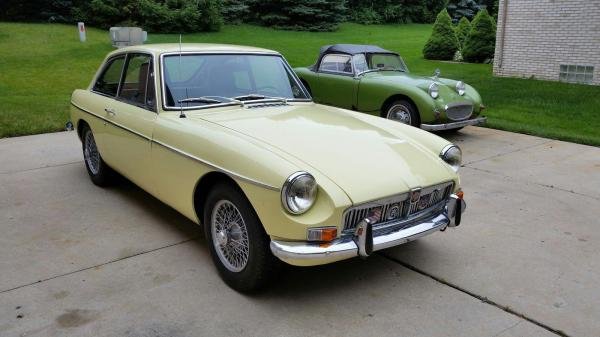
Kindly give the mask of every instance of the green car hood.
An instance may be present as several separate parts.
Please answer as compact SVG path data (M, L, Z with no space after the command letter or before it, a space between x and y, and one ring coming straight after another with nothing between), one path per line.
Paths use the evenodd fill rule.
M408 131L406 136L402 136L402 128L412 128L393 122L390 128L374 126L381 121L371 123L365 116L355 112L314 104L300 104L283 106L269 106L257 108L237 108L216 112L204 112L195 114L190 118L201 118L266 143L307 164L306 171L317 170L343 189L355 204L404 192L414 187L422 187L456 179L455 173L431 150L422 145L415 138L414 133ZM423 132L417 137L433 137L437 138L423 140L426 144L438 143L439 137Z

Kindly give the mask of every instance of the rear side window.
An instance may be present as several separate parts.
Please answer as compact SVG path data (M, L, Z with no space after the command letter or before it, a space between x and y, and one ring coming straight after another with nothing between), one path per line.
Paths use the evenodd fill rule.
M351 74L352 72L351 57L348 55L338 55L330 54L332 55L327 55L323 57L320 67L319 71L325 71Z
M107 95L115 97L117 94L118 89L125 58L124 56L120 56L112 59L108 61L107 65L102 73L98 78L93 88L94 91Z
M120 88L119 97L122 100L132 104L153 109L155 100L154 89L154 77L151 56L142 54L130 54L128 58L124 77L124 81Z

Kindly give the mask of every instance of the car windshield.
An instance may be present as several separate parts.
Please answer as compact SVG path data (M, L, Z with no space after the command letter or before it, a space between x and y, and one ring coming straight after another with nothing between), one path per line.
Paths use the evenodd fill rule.
M235 54L186 54L178 55L168 55L163 58L165 99L166 107L176 108L183 107L195 107L244 101L256 101L276 98L292 100L309 98L283 58L277 55Z
M378 69L393 70L408 72L408 70L404 62L400 56L393 54L369 54L367 62L370 70L374 70Z

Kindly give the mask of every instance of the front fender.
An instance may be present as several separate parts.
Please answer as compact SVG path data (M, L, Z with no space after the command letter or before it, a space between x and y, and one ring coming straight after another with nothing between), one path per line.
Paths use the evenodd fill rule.
M385 102L390 98L394 96L400 95L408 97L415 105L420 115L421 122L425 123L435 121L435 116L434 111L436 106L433 99L429 96L427 92L422 89L409 84L400 83L384 82L368 78L364 78L360 81L358 93L358 110L364 112L379 116Z

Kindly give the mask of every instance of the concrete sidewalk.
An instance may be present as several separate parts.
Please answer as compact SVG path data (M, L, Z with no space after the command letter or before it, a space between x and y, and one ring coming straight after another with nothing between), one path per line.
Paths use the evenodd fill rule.
M357 259L315 268L287 268L276 286L256 296L243 296L229 289L216 274L198 227L132 184L126 182L104 190L91 184L82 162L80 144L74 132L0 139L0 336L301 336L557 336L600 336L600 235L594 230L600 223L600 149L488 129L470 127L451 138L463 148L466 165L460 172L469 206L461 226L381 253L365 261Z

